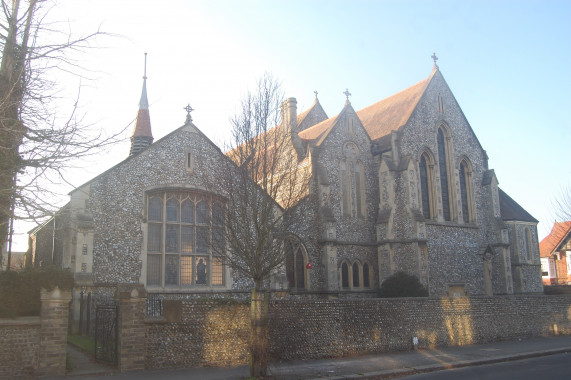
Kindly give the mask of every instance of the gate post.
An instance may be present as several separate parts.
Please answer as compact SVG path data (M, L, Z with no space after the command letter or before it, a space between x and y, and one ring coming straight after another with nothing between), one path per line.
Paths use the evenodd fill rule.
M40 334L39 363L38 376L57 376L65 375L66 367L66 359L67 339L69 312L69 305L71 298L71 291L63 291L56 287L51 291L42 289L40 295L41 302L40 321Z
M117 321L118 335L118 345L117 349L118 359L118 368L120 372L124 372L136 370L143 370L145 366L145 318L146 290L142 284L131 284L127 285L118 285L115 296L118 308L118 317Z

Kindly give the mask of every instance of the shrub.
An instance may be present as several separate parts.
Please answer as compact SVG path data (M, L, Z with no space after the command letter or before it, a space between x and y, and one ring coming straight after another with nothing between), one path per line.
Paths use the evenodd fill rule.
M40 311L40 288L51 290L57 286L63 290L71 290L73 286L73 274L68 270L63 270L52 267L37 269L30 269L19 272L12 271L6 272L0 272L0 317L5 318L11 318L21 316L26 316L39 315Z
M417 277L401 271L399 271L386 279L381 285L379 293L379 296L384 298L399 297L428 297L428 290L422 285Z

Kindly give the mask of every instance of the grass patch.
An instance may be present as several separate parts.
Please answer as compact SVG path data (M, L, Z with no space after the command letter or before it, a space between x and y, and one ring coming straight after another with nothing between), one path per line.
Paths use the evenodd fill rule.
M73 335L69 334L68 337L68 343L72 344L89 353L94 353L95 349L95 344L94 337L83 335Z

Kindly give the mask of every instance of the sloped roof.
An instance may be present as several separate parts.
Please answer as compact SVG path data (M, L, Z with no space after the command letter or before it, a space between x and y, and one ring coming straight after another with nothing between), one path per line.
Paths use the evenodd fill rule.
M546 257L556 251L557 249L565 240L571 233L571 221L567 221L565 222L555 222L549 235L544 238L539 244L540 254L541 257Z
M520 221L537 223L539 222L524 209L514 200L510 197L502 190L498 187L499 193L500 211L502 220L507 221Z
M434 69L428 78L400 92L362 109L356 113L372 141L374 141L390 134L392 130L397 130L405 125L420 100L437 69ZM317 140L323 140L323 136L330 130L339 115L337 115L299 133L300 138L305 142L315 142Z
M368 134L373 141L387 135L392 131L397 130L407 122L423 94L434 73L433 72L430 77L398 93L356 112Z
M139 109L133 133L133 137L137 136L141 136L152 137L151 124L149 110L147 95L146 84L146 77L144 77L143 85L140 102L139 103Z

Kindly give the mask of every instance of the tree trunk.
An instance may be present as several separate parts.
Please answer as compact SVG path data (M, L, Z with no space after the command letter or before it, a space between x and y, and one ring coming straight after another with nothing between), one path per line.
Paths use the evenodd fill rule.
M250 377L267 376L268 358L268 315L269 293L262 291L260 286L256 285L252 291L251 308L251 335L250 358Z

